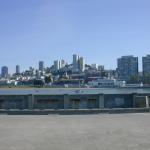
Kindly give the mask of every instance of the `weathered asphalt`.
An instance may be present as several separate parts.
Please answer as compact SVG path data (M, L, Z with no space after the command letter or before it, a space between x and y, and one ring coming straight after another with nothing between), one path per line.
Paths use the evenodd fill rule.
M135 113L129 114L108 114L86 115L45 115L43 116L39 115L33 116L35 115L23 115L18 116L12 115L0 115L0 150L150 150L150 113Z

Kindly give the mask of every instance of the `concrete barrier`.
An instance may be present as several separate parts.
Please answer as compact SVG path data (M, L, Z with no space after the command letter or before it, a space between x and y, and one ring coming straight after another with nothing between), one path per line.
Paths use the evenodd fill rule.
M69 109L67 110L2 110L1 108L0 112L0 115L81 115L98 114L105 113L109 114L113 114L130 113L148 113L150 112L150 108L117 108L113 109L88 109L80 110L82 109L76 110Z

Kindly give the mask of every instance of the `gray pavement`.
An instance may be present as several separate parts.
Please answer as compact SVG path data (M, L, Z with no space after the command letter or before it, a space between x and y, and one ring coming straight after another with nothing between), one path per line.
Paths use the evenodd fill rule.
M14 116L0 115L0 150L150 150L150 113L143 113L139 114L110 114L88 115L59 115L37 116Z

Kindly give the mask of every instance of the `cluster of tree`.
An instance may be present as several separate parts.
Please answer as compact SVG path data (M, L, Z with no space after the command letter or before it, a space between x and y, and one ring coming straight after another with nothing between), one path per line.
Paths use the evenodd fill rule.
M138 75L132 76L131 75L130 79L126 82L132 84L137 83L141 83L141 82L145 84L150 84L150 74L147 74L142 77Z
M45 82L39 79L35 79L34 81L33 79L33 85L36 86L40 87L44 86L45 83L43 83Z
M140 79L139 75L134 75L136 76L131 76L127 82L127 83L131 84L140 83Z
M143 83L146 84L150 84L150 73L145 75L144 74Z
M46 76L45 79L45 83L48 84L52 82L53 80L51 76Z

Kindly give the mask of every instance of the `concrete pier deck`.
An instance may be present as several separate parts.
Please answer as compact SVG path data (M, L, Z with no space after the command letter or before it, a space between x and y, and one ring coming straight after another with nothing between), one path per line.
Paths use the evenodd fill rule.
M84 115L36 115L24 115L19 116L13 115L14 116L6 115L0 115L0 150L150 150L150 113L135 113L131 114L127 113L125 114L106 114Z

